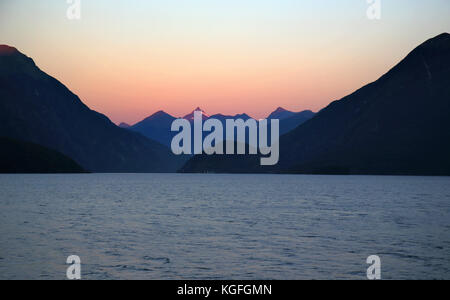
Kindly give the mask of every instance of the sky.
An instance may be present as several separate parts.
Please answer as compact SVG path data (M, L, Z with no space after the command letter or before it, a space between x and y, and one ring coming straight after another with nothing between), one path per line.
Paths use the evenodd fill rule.
M40 68L63 83L91 108L107 115L113 121L133 124L159 110L163 110L175 116L183 116L199 106L209 114L221 113L228 114L247 113L256 118L263 118L280 106L293 111L310 110L317 111L334 101L379 78L422 42L444 32L450 32L450 0L370 0L381 2L380 19L368 19L368 0L123 0L81 0L81 20L68 20L66 12L70 5L66 0L0 0L0 43L16 47L23 53L33 58Z

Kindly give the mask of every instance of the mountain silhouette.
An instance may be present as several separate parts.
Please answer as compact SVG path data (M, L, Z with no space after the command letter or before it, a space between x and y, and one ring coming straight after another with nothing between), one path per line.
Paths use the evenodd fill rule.
M83 173L85 172L81 166L68 157L58 152L36 144L25 142L3 137L0 137L0 173Z
M292 117L296 114L295 113L291 111L289 111L281 107L279 107L267 117L269 118L267 119L278 119L280 120Z
M378 80L339 100L333 102L321 111L313 118L280 138L280 163L273 167L261 167L253 163L246 172L276 172L326 174L367 174L450 175L450 34L444 33L423 43L415 49L397 65ZM216 170L213 164L205 162L193 164L191 160L183 169L184 172L228 172L232 166ZM250 157L234 158L233 164L248 165ZM204 157L205 161L218 158ZM200 165L208 166L208 170L202 169Z
M134 125L128 128L132 130L138 132L151 139L157 141L166 146L170 147L173 138L178 132L171 132L171 128L172 122L177 119L169 114L163 111L159 111ZM202 112L202 118L204 122L208 119L213 118L220 120L224 125L226 119L242 119L246 120L250 118L247 114L241 114L234 116L229 116L218 114L211 116L207 115L204 111L198 108L191 113L183 117L192 123L194 120L194 112L198 111ZM193 130L193 123L192 127Z
M130 129L140 133L149 138L169 147L173 138L177 133L175 132L171 132L171 124L176 118L163 111L159 111L134 125L130 126L128 124L122 123L119 127ZM296 113L285 110L278 109L270 115L269 118L276 118L281 117L280 124L280 134L284 134L310 119L316 114L308 110ZM221 121L224 129L224 138L226 133L226 119L232 119L234 120L241 119L245 121L251 118L248 114L245 113L233 115L235 116L221 114L209 115L199 108L197 108L191 113L183 117L193 123L194 111L201 111L203 121L210 119L217 119Z
M160 143L168 147L170 147L172 139L176 133L171 133L171 124L176 118L168 114L163 111L159 111L154 114L138 123L128 128L132 130L140 133L147 137Z
M40 70L35 64L33 60L12 47L0 45L0 136L32 142L58 151L72 158L86 170L96 172L170 172L176 170L182 162L179 157L175 157L168 148L139 134L119 127L114 124L105 116L88 108L79 98L58 81Z

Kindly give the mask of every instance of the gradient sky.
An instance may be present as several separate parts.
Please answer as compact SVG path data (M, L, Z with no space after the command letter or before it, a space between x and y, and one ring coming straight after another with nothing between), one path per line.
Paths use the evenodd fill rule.
M296 111L307 109L317 111L330 103L377 79L420 43L443 32L450 32L450 0L381 0L382 10L381 21L371 21L366 17L367 0L148 0L82 0L82 20L70 21L66 18L67 0L0 0L0 43L14 46L33 59L41 69L64 83L90 107L108 116L115 122L134 123L158 110L162 109L176 116L182 116L198 106L211 114L220 112L230 114L246 112L256 118L262 118L279 106Z

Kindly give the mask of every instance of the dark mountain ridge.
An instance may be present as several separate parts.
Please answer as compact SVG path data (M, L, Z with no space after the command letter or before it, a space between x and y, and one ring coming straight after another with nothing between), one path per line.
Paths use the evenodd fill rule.
M33 60L12 47L0 45L0 135L12 138L32 142L59 151L73 159L87 170L95 172L171 172L177 169L182 162L179 158L172 155L168 148L141 135L119 127L114 124L105 116L88 108L80 99L57 80L41 71L35 64Z

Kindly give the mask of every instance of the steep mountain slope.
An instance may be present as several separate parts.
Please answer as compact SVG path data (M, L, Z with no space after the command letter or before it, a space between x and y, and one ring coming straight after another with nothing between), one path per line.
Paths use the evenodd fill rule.
M72 158L87 170L97 172L166 172L173 171L179 167L180 158L173 156L167 148L136 133L117 127L105 116L89 109L81 100L58 81L41 71L35 64L32 59L22 54L14 48L0 45L0 135L22 140L33 142L58 151Z
M450 174L450 86L450 34L442 34L424 43L414 50L400 63L377 81L338 101L332 103L315 118L283 137L280 146L283 151L280 168L294 172L341 172L361 174Z

